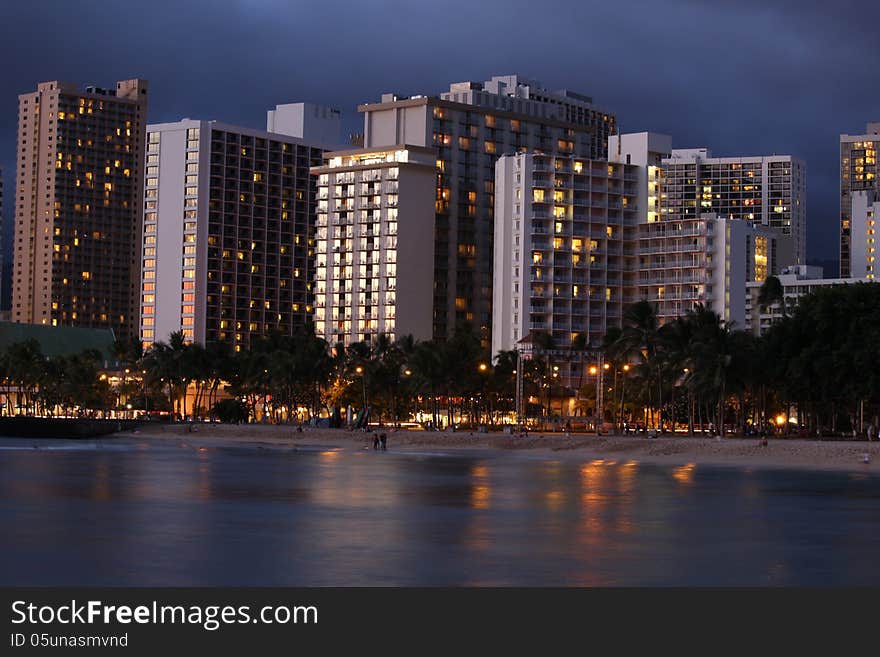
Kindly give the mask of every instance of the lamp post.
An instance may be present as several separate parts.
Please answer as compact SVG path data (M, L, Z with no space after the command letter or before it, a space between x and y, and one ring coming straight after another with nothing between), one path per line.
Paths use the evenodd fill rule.
M630 368L629 364L624 364L622 367L621 389L621 393L620 402L618 410L619 425L622 427L624 421L623 419L625 404L624 397L625 393L625 389L626 375Z
M142 383L144 402L144 406L145 414L147 418L149 417L148 408L148 398L146 388L146 377L147 371L142 369Z
M599 406L601 394L601 386L599 373L600 371L600 367L592 364L589 369L590 375L596 376L596 402L594 415L595 431L596 436L600 435L599 412Z
M485 363L479 363L478 370L481 376L480 397L477 407L477 422L482 424L482 412L480 409L481 404L485 404L485 375L488 369L488 365Z
M362 381L363 399L363 405L364 413L366 413L367 405L367 397L365 381L365 371L363 367L359 365L355 370L361 377Z

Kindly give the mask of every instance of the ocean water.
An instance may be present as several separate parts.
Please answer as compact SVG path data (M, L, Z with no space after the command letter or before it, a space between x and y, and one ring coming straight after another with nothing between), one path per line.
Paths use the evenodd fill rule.
M175 443L149 443L126 439L34 449L6 442L0 448L0 585L284 586L625 586L880 585L880 478L857 474L692 466L660 467L625 461L579 460L574 453L558 459L510 452L407 453L254 446L201 448Z

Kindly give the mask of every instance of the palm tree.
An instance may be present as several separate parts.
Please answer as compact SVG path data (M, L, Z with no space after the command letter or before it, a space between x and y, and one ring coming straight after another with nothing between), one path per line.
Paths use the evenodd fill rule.
M637 356L644 366L642 370L647 376L646 382L650 383L650 379L656 374L658 397L658 405L661 415L663 406L661 364L659 357L660 339L657 320L654 308L648 301L642 300L631 305L625 310L623 318L623 327L616 348L620 354ZM651 396L650 388L648 398L650 403ZM662 415L660 419L662 425Z
M784 289L779 278L771 275L766 278L759 291L758 300L759 305L764 309L776 303L780 304L783 317L786 317L786 309Z

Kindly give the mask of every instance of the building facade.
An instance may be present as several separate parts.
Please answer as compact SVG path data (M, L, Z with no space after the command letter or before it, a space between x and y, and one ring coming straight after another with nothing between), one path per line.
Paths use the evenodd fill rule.
M876 221L880 218L880 192L872 190L863 190L851 193L850 270L851 278L870 280L874 280L878 274L877 265Z
M697 304L701 304L715 312L726 322L740 329L746 324L746 283L753 280L763 281L774 269L776 242L783 237L775 230L757 226L748 221L724 219L708 214L698 218L639 224L638 299L652 302L660 325L685 314Z
M142 279L140 283L141 339L146 346L181 330L186 340L200 343L229 342L237 350L249 347L253 339L275 331L288 335L312 323L315 195L317 189L309 168L320 164L323 151L296 137L243 128L212 121L186 120L147 127L146 182L143 201Z
M432 339L433 295L433 236L436 150L402 145L393 148L361 149L326 153L324 166L312 168L318 182L318 207L316 235L315 318L316 334L332 344L372 341L381 333L395 338L408 334L419 340Z
M495 215L492 353L516 349L520 341L534 331L552 335L554 349L569 353L576 336L583 334L588 344L598 346L608 328L621 326L623 308L634 300L638 220L642 211L637 203L639 171L638 166L565 156L526 153L502 156L496 164L496 211ZM559 375L566 386L581 378L580 364L563 359Z
M880 122L867 123L865 134L859 135L840 134L840 278L857 276L852 269L853 254L852 250L853 220L853 192L866 191L880 192L880 180L878 176L877 153L880 148Z
M747 283L745 329L757 336L763 335L772 325L793 312L801 298L824 287L868 282L868 279L848 278L824 278L822 267L804 266L786 267L777 277L782 285L784 304L776 302L768 306L762 306L758 301L760 294L762 283L756 281ZM870 280L876 283L876 278Z
M137 335L140 230L147 103L147 83L142 79L119 81L114 90L91 87L81 90L74 85L56 81L41 83L34 92L19 96L13 285L11 317L15 322L113 329L119 338Z
M607 157L607 137L615 130L614 116L595 107L588 97L568 91L549 91L536 83L512 76L498 76L486 82L458 82L439 97L416 96L405 99L386 93L380 102L359 106L364 116L364 145L367 150L401 144L436 149L434 246L433 337L444 340L463 322L470 324L488 347L491 337L492 270L494 221L495 162L502 154L528 151L596 159Z
M710 213L724 219L741 220L779 230L787 239L779 241L779 261L783 266L806 263L806 168L802 161L789 155L742 157L713 157L707 148L695 149L675 149L662 163L660 186L660 220L678 221L692 219Z

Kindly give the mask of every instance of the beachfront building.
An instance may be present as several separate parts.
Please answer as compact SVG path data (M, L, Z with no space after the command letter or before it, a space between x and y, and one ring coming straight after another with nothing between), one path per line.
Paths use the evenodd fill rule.
M39 83L36 91L19 96L15 226L11 317L14 322L110 329L120 338L137 334L139 267L139 254L148 82L138 79L119 81L114 88L86 87L55 81Z
M783 238L778 231L755 225L748 221L724 219L711 214L695 218L640 224L638 236L638 299L652 302L660 325L685 314L697 304L701 304L717 313L722 319L736 327L744 327L746 320L746 285L748 281L763 281L774 269L774 255L777 241Z
M762 306L758 301L762 283L757 281L747 283L745 323L744 328L757 336L763 335L772 324L782 319L784 315L790 315L802 297L825 287L866 282L876 282L876 279L853 278L824 278L822 267L801 265L784 268L777 277L782 285L784 302L775 302L767 306Z
M360 149L326 153L324 165L311 168L318 184L318 198L316 232L315 333L333 345L365 341L369 343L382 333L395 339L406 334L423 341L432 339L433 295L433 235L436 150L428 148L400 145L390 148Z
M840 276L844 278L858 276L852 269L854 255L852 239L862 240L855 236L855 230L851 223L855 218L853 211L853 192L866 191L880 192L880 178L878 178L877 153L880 148L880 122L867 123L865 134L856 135L840 134Z
M497 76L487 81L456 83L438 97L383 95L380 102L361 105L358 110L364 114L364 146L366 150L404 145L436 149L436 178L432 201L436 206L433 233L433 336L445 340L462 321L471 324L488 348L491 334L493 273L492 269L495 189L495 162L502 154L526 151L599 160L607 156L607 141L615 126L614 115L596 107L589 97L567 90L557 91L545 89L538 83L515 76Z
M852 278L858 279L875 280L878 274L877 263L877 227L876 223L880 218L880 191L870 190L863 190L851 193L851 201L850 206L851 222L849 240L849 270Z
M493 316L491 353L514 349L529 333L542 332L552 336L554 349L569 354L576 335L583 334L589 344L598 346L608 328L620 326L624 306L634 301L637 231L641 209L638 205L639 166L567 156L525 153L501 156L496 165ZM561 359L559 377L565 386L582 378L580 363Z
M802 161L790 155L735 157L713 157L707 148L692 149L674 149L662 163L660 183L660 220L683 221L697 218L705 214L713 214L718 218L745 221L753 224L777 229L786 238L777 240L778 258L782 266L806 263L806 168Z
M186 120L148 126L143 222L140 338L146 346L167 338L173 332L182 331L186 341L231 343L236 350L249 347L253 339L276 330L287 335L312 323L315 200L316 184L309 167L320 165L323 151L299 135L272 133L210 121Z

